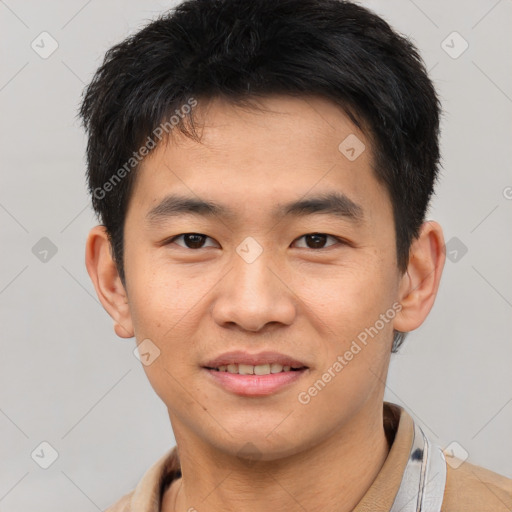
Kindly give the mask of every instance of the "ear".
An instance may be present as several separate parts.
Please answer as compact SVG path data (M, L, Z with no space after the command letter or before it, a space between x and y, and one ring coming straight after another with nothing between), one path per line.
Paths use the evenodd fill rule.
M126 292L121 280L115 263L112 256L111 245L105 227L100 225L91 229L87 238L85 260L87 271L93 283L98 297L105 309L114 321L114 330L119 337L129 338L134 336L132 321Z
M413 241L409 254L409 261L407 270L402 276L399 287L399 301L403 307L396 316L393 324L395 329L402 332L408 332L414 330L422 324L433 306L437 293L446 258L444 238L441 226L436 221L428 221L421 225L419 236Z

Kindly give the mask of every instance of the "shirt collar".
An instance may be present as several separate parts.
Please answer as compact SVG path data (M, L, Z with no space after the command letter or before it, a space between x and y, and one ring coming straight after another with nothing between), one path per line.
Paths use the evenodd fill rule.
M384 428L391 447L385 462L373 483L354 510L354 512L373 512L377 510L393 510L393 504L400 505L398 509L407 510L401 505L422 498L422 490L427 489L424 498L428 504L442 500L445 476L444 457L440 448L430 443L408 413L401 406L384 401L383 406ZM173 480L181 476L179 459L176 446L159 459L144 475L135 489L130 502L130 510L141 512L161 512L161 503L164 490ZM413 510L423 510L420 502L419 507Z

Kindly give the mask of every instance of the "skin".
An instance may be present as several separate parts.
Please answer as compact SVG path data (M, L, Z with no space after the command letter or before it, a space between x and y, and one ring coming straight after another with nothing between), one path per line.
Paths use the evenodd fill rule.
M263 99L265 110L243 109L220 99L199 103L197 114L203 126L201 144L177 132L144 160L138 172L125 223L125 287L120 280L103 226L91 229L86 248L86 266L103 306L113 319L116 333L123 338L135 336L138 344L147 337L160 349L160 356L144 369L152 386L167 407L179 452L183 476L164 493L162 510L232 511L351 511L374 481L390 450L384 433L382 404L394 329L406 332L416 329L425 320L435 301L445 260L443 233L436 221L426 222L412 245L407 273L397 269L392 205L387 191L376 179L372 169L371 143L340 109L321 97L295 98L275 95ZM227 351L240 349L253 353L271 349L294 357L310 367L298 381L268 397L241 397L214 384L200 364ZM364 209L364 222L357 223L325 213L277 220L269 214L275 205L335 190L344 193ZM184 215L148 225L145 216L163 197L172 192L229 205L237 214L230 219ZM374 324L395 303L403 308L307 405L298 402L298 393L307 390L350 346L360 332ZM355 134L367 148L355 161L349 161L337 148L349 134ZM235 250L250 235L264 250L250 265ZM164 240L187 232L207 235L199 249L188 248L183 237L165 245ZM303 236L321 232L343 240L328 238L317 247ZM257 448L257 461L240 452L248 441Z

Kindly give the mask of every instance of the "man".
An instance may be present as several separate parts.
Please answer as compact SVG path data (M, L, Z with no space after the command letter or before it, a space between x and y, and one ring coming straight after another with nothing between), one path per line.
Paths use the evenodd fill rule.
M88 133L88 178L93 204L103 224L92 229L87 240L86 264L94 286L120 337L135 337L148 379L167 408L177 444L148 471L135 489L114 505L110 511L365 511L511 511L512 481L477 465L451 462L401 407L382 401L389 362L407 333L422 324L434 304L445 260L443 232L438 223L424 219L438 173L439 101L415 48L374 14L355 4L333 0L190 0L111 49L85 93L80 112Z

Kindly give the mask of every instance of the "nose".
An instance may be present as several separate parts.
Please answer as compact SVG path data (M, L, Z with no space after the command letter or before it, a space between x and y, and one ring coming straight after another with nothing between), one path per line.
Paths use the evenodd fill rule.
M291 325L295 319L297 308L297 302L293 292L287 284L286 277L276 269L264 251L256 260L249 263L237 254L234 255L232 268L227 274L217 288L217 296L212 309L212 315L216 323L222 327L237 326L244 331L258 332L264 330L269 325L281 324L285 326Z

